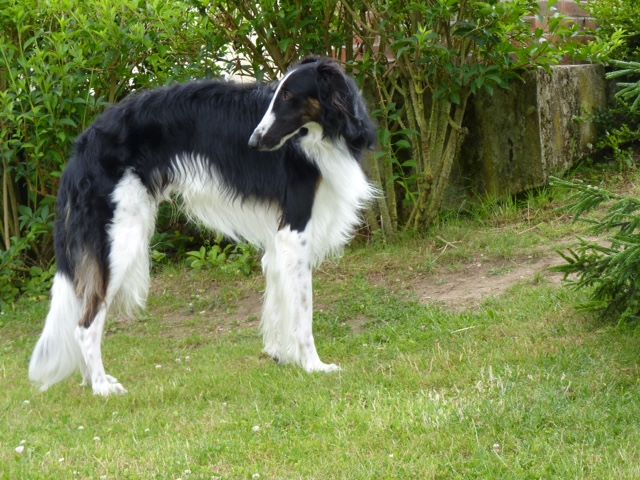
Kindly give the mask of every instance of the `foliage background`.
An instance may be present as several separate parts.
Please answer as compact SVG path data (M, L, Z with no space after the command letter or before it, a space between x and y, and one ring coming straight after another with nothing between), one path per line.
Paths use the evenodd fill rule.
M535 0L493 0L311 0L206 1L196 0L48 0L0 0L0 157L1 161L0 232L0 307L22 292L41 293L53 273L51 231L57 183L74 139L108 105L140 89L191 79L233 74L273 81L296 60L313 53L337 58L357 77L379 125L379 150L368 159L369 174L385 193L366 215L370 234L389 239L401 230L425 231L436 220L450 171L467 131L462 122L469 98L478 92L506 88L526 69L557 63L563 51L556 43L546 41L541 28L533 33L522 18L537 13ZM192 230L177 234L180 218L167 208L161 211L154 259L164 259L167 251L182 254L199 242L215 240ZM562 20L556 16L545 25L548 32L557 32Z
M602 39L607 39L613 36L618 32L624 32L625 39L620 48L616 50L615 55L618 60L628 60L637 59L640 55L640 4L635 0L593 0L584 4L584 8L588 10L598 21L598 28L595 34Z
M217 37L212 37L208 19L200 15L185 2L165 1L94 0L83 2L64 0L45 2L34 0L0 0L0 156L2 163L2 185L0 235L0 304L23 290L38 292L51 275L53 255L51 237L55 197L59 178L76 136L109 104L116 102L135 90L172 82L219 74L220 70L212 53L222 50Z

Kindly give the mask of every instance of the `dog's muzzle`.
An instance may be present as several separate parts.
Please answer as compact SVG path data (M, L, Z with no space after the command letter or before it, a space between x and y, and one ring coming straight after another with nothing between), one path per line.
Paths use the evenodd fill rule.
M260 148L260 144L262 136L263 135L261 135L255 131L254 131L250 137L248 142L248 146L253 149L257 149Z

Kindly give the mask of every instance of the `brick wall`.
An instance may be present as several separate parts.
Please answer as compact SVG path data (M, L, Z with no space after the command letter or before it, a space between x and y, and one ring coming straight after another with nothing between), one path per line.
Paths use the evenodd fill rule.
M596 26L595 19L589 15L583 7L587 0L558 0L553 7L549 7L549 2L546 0L539 1L540 9L539 15L534 17L527 17L526 20L531 24L533 29L541 28L546 31L547 20L557 14L564 16L566 24L575 24L587 30L593 30Z
M538 16L525 17L525 21L529 22L533 30L541 29L547 33L549 20L555 16L563 16L562 22L566 26L577 25L582 32L572 37L572 41L585 43L593 39L592 31L597 27L595 20L583 7L590 0L558 0L553 6L549 6L550 2L546 0L539 0L540 10ZM563 59L561 63L567 64L582 63L568 56ZM551 35L545 34L546 38L553 42L555 38Z

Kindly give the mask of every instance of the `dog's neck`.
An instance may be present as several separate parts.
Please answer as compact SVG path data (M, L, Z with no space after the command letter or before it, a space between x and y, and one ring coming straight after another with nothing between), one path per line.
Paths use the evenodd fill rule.
M315 123L310 123L305 126L309 130L307 134L299 139L299 146L316 165L321 172L321 179L317 189L311 220L314 225L314 263L319 263L328 255L336 254L352 236L359 221L361 212L376 195L376 188L369 183L359 163L353 156L342 138L333 139L324 137L321 126Z

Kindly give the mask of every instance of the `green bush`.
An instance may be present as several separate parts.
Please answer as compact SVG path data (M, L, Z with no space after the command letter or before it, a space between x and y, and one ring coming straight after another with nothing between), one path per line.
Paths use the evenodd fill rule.
M187 252L187 263L193 270L198 270L214 268L221 271L248 276L255 271L258 265L256 252L253 247L245 243L233 244L224 242L223 238L218 237L213 245L202 245L199 250Z
M640 283L637 278L640 267L640 201L631 197L618 195L597 187L580 183L555 179L554 185L567 189L572 193L568 208L576 220L587 221L590 225L590 233L602 239L597 241L581 238L577 247L560 252L566 263L556 268L574 288L589 288L591 300L584 307L600 312L603 318L619 321L638 320L640 316ZM595 146L597 157L617 163L620 170L636 166L640 141L640 25L640 4L635 0L593 0L585 6L595 17L600 26L596 33L599 44L612 46L600 60L608 64L610 70L607 74L607 79L617 81L615 99L615 104L596 119L602 133ZM593 215L601 205L605 207L605 214Z
M585 8L595 17L598 27L595 32L596 37L594 42L583 50L587 57L606 64L608 68L607 78L617 82L615 101L608 110L598 115L595 120L602 134L595 146L594 159L615 162L621 170L636 166L638 147L640 143L640 62L640 4L635 0L593 0L585 4Z
M477 92L505 88L525 70L555 63L563 52L554 43L544 41L542 29L532 33L523 18L536 13L536 0L408 0L306 0L263 0L247 1L161 0L0 0L0 157L2 161L2 181L0 237L5 265L16 265L21 273L36 267L49 272L52 255L50 222L42 235L28 235L31 226L21 221L21 205L35 214L45 207L52 209L58 181L73 140L108 105L141 88L227 72L268 80L278 78L291 64L309 53L337 57L358 77L380 126L380 151L369 160L369 176L386 192L366 218L372 231L384 238L403 228L427 229L438 213L451 168L467 130L461 125L469 98ZM0 287L0 291L23 292L27 275L8 275L11 286ZM561 24L561 18L551 18L548 27L554 32ZM181 243L184 239L165 235L160 241ZM160 261L165 255L157 249L153 256Z
M598 37L605 40L614 37L618 31L624 33L625 41L615 53L618 58L624 60L631 60L640 58L640 3L636 0L591 0L584 3L584 7L589 13L595 17L598 27L596 33Z
M60 174L70 152L73 140L106 106L137 90L177 81L219 74L215 56L221 49L220 38L213 34L208 20L191 7L189 2L173 1L92 0L88 1L54 0L43 2L36 0L0 0L0 156L1 162L0 231L0 303L27 289L31 271L50 271L52 260L52 212Z
M601 133L596 143L593 158L599 161L613 162L621 171L636 167L640 144L640 62L609 60L609 64L618 69L609 72L606 76L611 80L617 80L615 99L612 105L595 117L595 122Z

